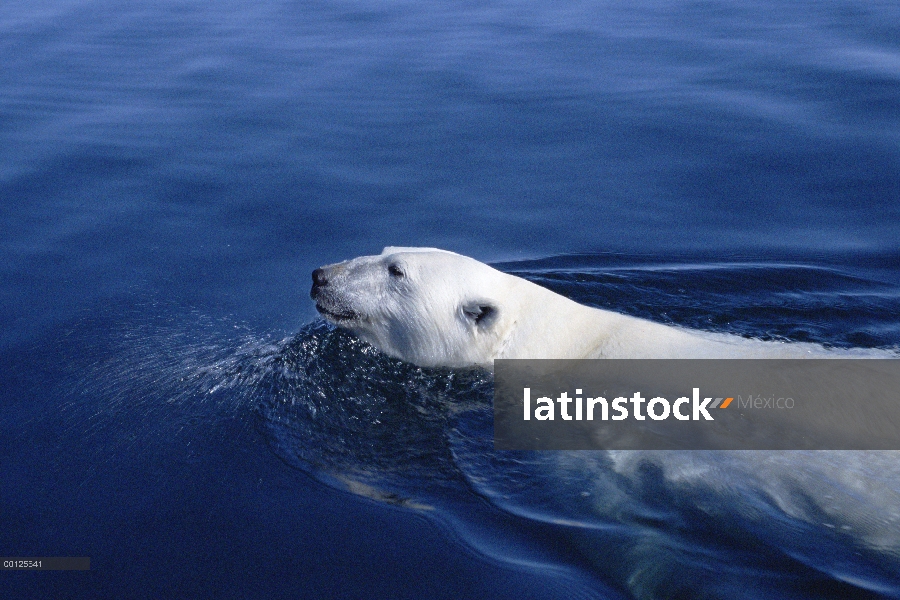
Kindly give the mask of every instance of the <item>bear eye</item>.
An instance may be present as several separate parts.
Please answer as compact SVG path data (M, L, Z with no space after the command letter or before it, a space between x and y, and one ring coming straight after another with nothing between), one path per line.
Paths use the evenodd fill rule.
M395 264L391 264L388 268L389 274L393 277L399 278L403 278L404 274L402 270L399 266Z

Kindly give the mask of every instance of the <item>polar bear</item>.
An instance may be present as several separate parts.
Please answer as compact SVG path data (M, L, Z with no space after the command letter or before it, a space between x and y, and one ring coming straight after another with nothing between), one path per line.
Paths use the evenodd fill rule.
M318 310L328 321L347 329L389 355L423 367L481 367L491 370L494 359L547 358L783 358L824 357L835 353L815 344L768 342L730 335L693 331L582 305L531 282L499 271L479 261L452 252L431 248L386 247L379 256L365 256L316 269L310 294Z

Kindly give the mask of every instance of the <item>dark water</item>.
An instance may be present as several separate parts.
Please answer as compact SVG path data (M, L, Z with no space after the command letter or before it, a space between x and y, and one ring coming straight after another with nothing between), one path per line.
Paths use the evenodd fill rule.
M900 459L894 453L494 453L490 442L490 377L482 373L420 370L390 359L317 320L307 293L312 268L393 245L434 245L474 256L589 304L665 322L749 336L851 347L898 348L900 341L900 7L894 2L456 2L33 1L0 5L0 555L92 557L90 573L0 573L0 587L8 597L129 598L900 598Z

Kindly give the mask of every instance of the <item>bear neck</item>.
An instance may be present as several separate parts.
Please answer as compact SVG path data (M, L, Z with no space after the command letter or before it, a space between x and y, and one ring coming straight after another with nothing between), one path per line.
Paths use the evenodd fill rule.
M629 318L615 313L585 306L528 281L516 278L510 298L516 299L508 311L516 317L508 324L492 359L555 358L590 358L598 356L614 332L620 328L621 320Z

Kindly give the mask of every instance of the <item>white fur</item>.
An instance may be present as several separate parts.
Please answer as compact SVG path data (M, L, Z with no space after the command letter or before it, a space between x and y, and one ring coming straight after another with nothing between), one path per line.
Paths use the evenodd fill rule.
M479 366L490 369L495 358L775 358L822 357L836 354L814 344L765 342L668 326L608 311L584 306L521 278L506 274L471 258L438 249L386 247L381 255L361 257L322 268L328 284L313 287L312 296L327 319L349 330L391 356L422 366Z

